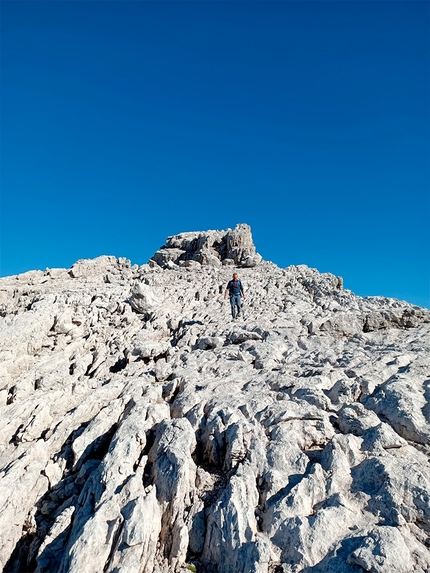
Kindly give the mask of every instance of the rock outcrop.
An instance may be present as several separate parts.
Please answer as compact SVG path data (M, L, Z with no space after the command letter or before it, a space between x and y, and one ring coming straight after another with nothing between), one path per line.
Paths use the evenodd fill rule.
M257 266L262 261L262 257L256 251L253 241L250 226L245 224L238 224L234 230L229 229L222 231L188 232L168 237L165 245L152 256L151 261L164 268L172 268L176 265L183 267L213 266L228 265L232 266L251 267Z
M430 404L430 311L401 301L379 297L361 298L342 288L341 278L299 265L283 269L262 260L255 269L245 261L256 256L248 226L239 226L232 232L185 233L169 239L148 265L131 266L128 260L105 257L76 263L72 268L32 272L0 280L0 568L7 572L68 573L296 573L300 572L331 573L428 573L430 569L430 485L429 472ZM233 322L222 291L236 269L247 291L243 318Z

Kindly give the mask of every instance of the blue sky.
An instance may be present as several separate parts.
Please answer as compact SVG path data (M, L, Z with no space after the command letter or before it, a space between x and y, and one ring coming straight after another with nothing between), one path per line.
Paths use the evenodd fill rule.
M256 245L263 257L283 267L301 263L343 276L346 287L361 295L391 296L429 307L429 2L414 1L193 1L187 2L91 1L29 2L1 0L1 160L1 276L50 267L68 267L78 259L107 254L126 257L142 265L169 235L188 230L225 229L243 221L251 225Z

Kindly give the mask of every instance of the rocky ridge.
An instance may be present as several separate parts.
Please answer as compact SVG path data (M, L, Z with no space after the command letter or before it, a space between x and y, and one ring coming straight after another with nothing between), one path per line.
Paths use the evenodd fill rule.
M430 572L430 483L429 479L430 311L401 301L379 297L361 298L343 288L341 278L300 265L282 269L256 255L249 227L241 225L234 230L182 234L169 239L146 266L131 266L128 260L108 256L76 262L71 269L48 269L0 279L0 567L6 572L69 573L159 573L195 571L209 573L355 573ZM233 322L222 294L233 270L238 271L248 294L242 319Z

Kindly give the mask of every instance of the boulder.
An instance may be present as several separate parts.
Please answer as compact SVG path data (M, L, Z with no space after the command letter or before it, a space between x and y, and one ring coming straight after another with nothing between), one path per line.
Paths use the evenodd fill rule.
M105 273L113 267L117 265L117 261L116 257L112 256L101 256L95 259L85 259L77 261L70 269L70 275L74 278L80 278L87 277L93 275L97 275Z
M131 294L129 298L129 302L131 306L136 312L147 315L154 311L159 306L160 302L157 297L149 286L143 283L136 283L133 287Z

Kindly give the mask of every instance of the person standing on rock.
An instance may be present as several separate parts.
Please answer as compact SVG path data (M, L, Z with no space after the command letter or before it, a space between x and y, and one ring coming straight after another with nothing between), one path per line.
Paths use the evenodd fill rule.
M227 285L224 295L224 299L226 299L229 292L231 309L233 320L239 317L241 313L241 297L246 298L241 281L240 281L237 273L234 273L232 278Z

